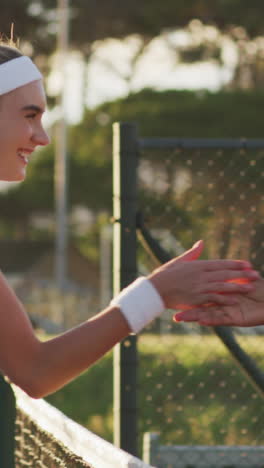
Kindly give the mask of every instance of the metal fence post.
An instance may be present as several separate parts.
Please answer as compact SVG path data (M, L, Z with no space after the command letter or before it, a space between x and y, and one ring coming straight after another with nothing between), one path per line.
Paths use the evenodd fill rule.
M114 295L134 280L137 273L136 250L136 191L137 143L137 129L135 125L127 123L114 123L113 128L113 206L114 222L113 271L113 285ZM136 397L137 375L137 357L136 336L131 335L115 347L114 352L114 444L135 456L137 453L137 401Z
M16 403L14 394L10 384L7 383L3 376L0 375L0 466L6 468L15 468L15 430L16 408Z

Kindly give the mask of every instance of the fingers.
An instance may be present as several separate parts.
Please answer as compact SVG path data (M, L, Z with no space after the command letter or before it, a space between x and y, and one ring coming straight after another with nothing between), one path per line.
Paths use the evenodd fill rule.
M241 272L238 277L250 277L250 272L252 272L252 266L250 262L242 260L227 260L223 259L211 260L197 260L201 254L204 246L203 240L199 240L188 250L181 255L167 262L166 266L173 267L180 262L187 262L195 260L195 261L192 265L193 270L200 271L205 271L209 272L222 271L223 279L224 280L237 278L238 276L235 272ZM225 274L226 270L233 270L228 279ZM256 278L260 278L259 274Z
M259 273L257 271L248 269L249 270L238 270L240 271L234 270L220 270L213 272L207 273L209 282L220 281L230 281L234 280L238 283L246 283L248 279L248 281L255 281L259 279L260 277Z
M176 322L182 322L180 321L189 322L195 322L199 321L200 318L202 313L202 309L200 308L192 308L194 309L185 310L174 314L173 319Z
M214 307L198 308L191 309L187 311L183 311L178 313L174 315L173 320L176 322L196 322L200 324L200 325L211 326L228 325L232 325L232 321L231 316L228 312L226 308L223 308L215 306Z
M203 291L206 293L210 292L225 293L225 294L232 293L246 293L254 291L254 284L250 283L242 284L244 283L218 282L213 282L204 286Z
M249 269L250 270L252 269L252 265L248 261L238 260L205 260L203 261L201 260L195 263L198 263L203 262L205 267L204 269L205 271L226 270L245 270Z
M174 265L176 265L180 262L188 262L193 260L197 260L201 254L204 246L203 240L199 240L188 250L179 256L172 259L163 265L163 267L174 267Z
M206 294L201 294L200 293L199 298L196 302L197 305L204 304L211 304L209 303L220 305L233 305L237 303L237 300L229 295L214 293L208 293Z
M199 240L188 250L178 257L177 256L177 260L186 261L190 261L195 260L199 258L202 252L204 245L203 241L201 240Z

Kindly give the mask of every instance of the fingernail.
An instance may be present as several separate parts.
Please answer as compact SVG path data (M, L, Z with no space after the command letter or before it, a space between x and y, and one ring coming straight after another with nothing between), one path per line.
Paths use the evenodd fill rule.
M179 314L175 314L173 318L173 319L175 322L179 322L184 321L183 313L177 313Z

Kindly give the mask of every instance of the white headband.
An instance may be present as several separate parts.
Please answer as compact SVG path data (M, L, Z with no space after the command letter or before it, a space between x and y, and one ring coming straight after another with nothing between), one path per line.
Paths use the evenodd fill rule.
M38 69L28 56L22 56L11 60L0 65L0 95L5 94L15 89L30 83L34 81L42 79L42 75Z

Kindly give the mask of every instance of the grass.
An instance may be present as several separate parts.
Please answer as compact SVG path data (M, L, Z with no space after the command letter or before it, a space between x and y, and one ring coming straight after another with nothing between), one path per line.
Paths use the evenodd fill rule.
M140 385L142 389L140 393L140 423L141 433L149 430L161 432L161 436L164 443L190 444L204 444L251 445L263 443L264 439L263 424L263 403L260 396L246 379L232 359L222 343L214 336L177 336L173 335L162 337L143 335L139 342L141 368L140 379ZM264 350L263 337L247 337L244 346L258 362L263 362Z
M167 335L163 336L143 334L138 339L139 359L139 426L140 434L147 431L157 431L161 433L161 440L163 444L256 445L264 444L263 418L264 412L262 399L238 368L220 341L215 336ZM104 358L74 381L46 399L78 422L107 440L112 441L112 404L113 400L112 353L110 351ZM261 366L264 358L264 345L263 338L258 336L243 337L243 346Z

